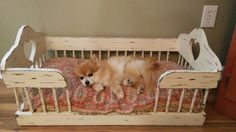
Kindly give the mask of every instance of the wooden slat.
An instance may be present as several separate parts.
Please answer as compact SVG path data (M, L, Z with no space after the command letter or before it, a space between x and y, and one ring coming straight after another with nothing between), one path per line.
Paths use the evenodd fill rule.
M26 89L27 88L24 88L24 92L26 96L27 102L29 106L30 110L30 112L34 112L32 103L28 92Z
M184 58L182 56L180 64L182 67L184 63Z
M169 89L168 92L167 102L165 112L168 113L169 112L170 100L171 99L172 89Z
M127 56L127 52L126 50L124 55Z
M162 88L216 88L221 74L218 72L205 72L190 70L170 70L166 72L159 78L158 83L159 87Z
M69 91L66 87L65 91L66 89L66 96L67 100L68 110L70 112L72 112L71 103L70 98Z
M43 94L41 88L38 88L39 96L40 94L40 99L42 107L44 113L47 112L46 109L46 107Z
M161 61L161 51L159 51L158 54L158 61Z
M57 56L58 58L58 55L57 50L54 50L55 59Z
M188 114L190 113L181 113L169 112L168 114L164 112L155 112L157 113L150 112L149 114L133 115L132 114L128 115L121 115L117 114L105 115L81 115L73 113L66 112L62 113L63 112L57 113L51 113L51 112L46 114L42 113L33 113L33 116L27 116L29 115L21 116L17 117L17 121L19 125L34 125L32 126L39 125L169 125L167 126L174 125L182 125L186 126L189 125L194 126L192 125L202 126L205 120L206 116L207 115L203 112L197 113Z
M169 61L169 56L170 52L168 51L167 50L167 55L166 60Z
M20 68L16 68L12 69L9 69L5 71L4 70L3 76L5 85L10 88L19 87L26 87L45 88L50 88L52 87L63 88L67 86L66 82L62 74L59 70L51 69L38 69Z
M180 53L178 59L178 63L180 66L181 57Z
M205 108L207 99L208 98L209 90L210 89L206 89L205 92L203 101L202 105L203 103L203 110Z
M20 107L20 106L18 93L17 92L17 88L13 88L16 102L17 108L18 111Z
M26 99L26 96L24 90L23 89L25 88L19 88L21 96L22 101L23 103Z
M183 88L182 90L180 99L177 112L180 112L182 107L183 99L184 99L185 89Z
M157 110L157 106L159 98L160 90L158 87L156 90L155 99L154 112L158 111Z
M107 53L107 58L110 58L110 50L108 50Z
M136 51L134 49L133 51L133 55L135 58L136 54Z
M75 58L75 51L73 49L72 53L72 57Z
M195 89L194 92L193 97L191 103L190 109L189 112L192 113L194 106L197 94L198 90L199 89Z
M152 57L153 53L154 52L150 51L150 57Z
M102 60L102 54L100 50L99 51L99 60Z
M93 51L91 49L90 52L90 58L92 58Z
M158 39L134 38L83 38L63 37L46 37L47 46L47 50L103 50L108 51L106 50L123 51L127 50L134 51L132 50L140 51L144 50L145 51L177 51L177 42L176 44L177 39L164 39L156 38ZM64 41L66 40L67 42Z
M84 50L81 50L81 59L84 59Z
M119 56L119 51L116 51L116 56Z
M67 57L66 50L63 50L63 53L64 57Z
M144 51L142 51L141 57L144 58Z
M55 111L58 112L59 112L59 107L56 93L56 89L54 88L52 88L53 95L54 101Z

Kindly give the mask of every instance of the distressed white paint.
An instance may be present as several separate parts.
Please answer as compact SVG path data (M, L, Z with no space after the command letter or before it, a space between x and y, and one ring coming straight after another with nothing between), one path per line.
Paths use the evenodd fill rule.
M158 81L158 86L161 88L216 88L219 80L220 80L221 74L218 72L213 72L190 70L170 70L161 75Z
M167 62L169 59L169 53L173 51L179 51L178 64L191 67L197 70L170 70L161 75L161 76L157 83L159 87L156 92L154 111L149 113L134 115L136 114L124 115L113 114L103 115L78 115L78 113L71 112L71 107L68 89L66 89L68 108L68 112L59 112L57 103L55 103L57 113L51 112L44 113L34 112L23 112L17 111L18 118L17 119L19 125L202 125L205 119L205 115L204 111L199 113L184 113L180 111L184 94L184 90L182 93L177 112L157 112L156 113L159 96L159 88L170 88L170 92L173 89L183 88L187 89L206 88L206 92L204 96L204 101L205 103L208 93L208 89L215 88L220 77L220 73L216 72L223 70L218 59L209 47L206 38L204 31L200 29L196 29L188 35L184 34L181 34L178 39L167 39L119 38L82 38L60 37L46 37L46 43L44 37L42 34L34 32L29 26L23 26L19 29L15 43L2 59L1 67L1 72L3 73L4 83L9 87L19 87L21 91L23 87L28 87L43 88L48 87L53 89L54 100L57 101L55 88L65 88L67 85L62 73L60 71L51 69L40 69L20 68L23 67L31 67L33 63L31 61L35 62L39 61L39 66L48 58L47 54L42 60L38 59L48 50L53 50L57 58L57 50L64 51L64 56L66 56L66 51L71 50L74 58L75 56L75 51L79 51L81 54L81 58L84 58L84 52L88 52L99 51L99 58L101 58L101 51L107 51L107 57L110 58L110 52L116 51L117 55L119 51L125 51L125 56L127 55L127 51L132 51L134 56L136 55L136 51L141 52L141 56L144 57L144 52L150 52L150 56L152 56L154 52L158 52L158 60L161 60L161 52L167 52ZM27 60L24 55L23 50L23 44L28 42L35 42L36 46L36 52L34 55L33 59ZM197 60L193 61L191 46L189 43L191 39L200 44L200 54ZM47 78L39 77L46 74L49 74L53 76ZM49 81L51 84L43 84L44 81ZM24 82L24 84L16 83L19 80ZM168 99L170 100L171 96L169 91ZM26 92L27 101L30 101L28 96ZM168 111L169 104L167 104L166 110ZM40 96L41 101L43 101L43 96ZM25 99L24 95L21 96ZM23 75L20 77L17 75Z
M178 36L178 41L179 47L178 49L180 54L189 62L194 69L199 70L217 71L222 71L222 66L218 58L209 46L205 33L203 29L197 28L199 29L194 29L191 33L187 34L180 34L179 38ZM200 47L200 52L198 58L195 60L194 61L192 50L192 43L189 42L192 40L196 43L194 44L198 43Z
M26 87L45 88L50 88L54 87L59 88L63 88L67 86L65 79L61 71L54 69L39 69L21 68L8 68L7 70L3 71L3 76L4 80L3 80L7 87L11 88L14 87Z

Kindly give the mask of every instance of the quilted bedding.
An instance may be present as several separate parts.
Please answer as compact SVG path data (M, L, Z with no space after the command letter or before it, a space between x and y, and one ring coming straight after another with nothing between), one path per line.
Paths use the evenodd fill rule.
M101 93L97 93L90 87L86 87L81 84L79 80L74 73L74 69L77 63L84 61L82 59L62 58L54 58L46 61L42 66L42 68L49 68L58 69L62 71L66 79L68 87L72 110L74 112L79 112L82 114L106 114L112 112L116 112L120 114L128 114L134 112L146 112L153 111L155 100L155 92L156 88L153 88L153 91L148 93L138 94L137 93L135 88L128 87L122 86L126 97L122 100L118 99L111 91L109 87L106 87ZM28 88L29 95L35 111L43 111L38 90L39 89L33 88ZM47 111L55 111L54 100L52 90L48 88L42 88L43 95L46 106ZM177 111L182 89L176 89L172 90L169 111L173 112ZM68 111L65 89L60 88L56 90L57 97L60 111ZM160 93L159 100L157 106L157 111L165 111L166 104L168 95L168 89L159 89ZM181 112L185 112L189 111L190 106L194 91L189 89L185 91ZM159 75L170 69L184 69L174 62L160 61L159 64ZM201 104L203 96L200 90L197 95L196 100L194 106L193 112L201 112ZM29 110L29 106L25 100L24 110L26 111Z

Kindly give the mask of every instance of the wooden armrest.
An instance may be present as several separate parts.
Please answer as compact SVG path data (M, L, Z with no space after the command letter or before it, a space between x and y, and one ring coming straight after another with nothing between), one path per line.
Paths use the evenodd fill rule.
M21 68L7 68L9 69L5 70L2 72L3 76L3 80L7 87L9 88L26 87L45 88L63 88L67 87L67 84L65 79L61 71L54 69L39 69Z
M161 76L158 81L158 84L159 88L216 88L219 80L220 80L221 76L221 73L219 72L208 72L189 70L170 70L161 75Z

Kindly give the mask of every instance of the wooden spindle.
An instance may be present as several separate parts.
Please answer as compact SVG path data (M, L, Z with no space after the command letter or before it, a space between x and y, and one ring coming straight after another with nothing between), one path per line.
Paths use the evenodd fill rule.
M203 108L205 108L207 99L208 98L209 90L210 89L206 89L205 92L203 102Z
M56 93L56 89L54 88L52 88L54 100L54 104L55 106L56 112L59 112L58 102Z
M72 57L75 58L75 51L73 49L72 53Z
M26 96L27 102L29 104L30 112L34 112L31 100L28 92L26 88L24 88L24 92Z
M161 59L161 51L159 51L158 54L158 61L162 60Z
M81 50L81 59L84 59L84 50Z
M45 114L46 111L46 107L43 94L41 88L38 88L39 96L40 94L40 99L42 106L43 111Z
M67 57L66 50L63 50L64 57Z
M151 50L150 52L150 57L152 57L153 56L153 52Z
M160 90L158 87L156 90L155 99L154 112L158 111L157 110L157 106L159 98Z
M102 55L100 49L99 52L99 60L102 60Z
M55 59L56 57L57 59L58 55L57 50L54 50Z
M133 55L135 58L136 54L136 51L134 49L133 51Z
M169 61L169 56L170 52L168 50L167 52L166 61Z
M169 89L168 92L168 96L167 101L166 108L165 112L168 113L169 111L170 100L171 98L172 89Z
M142 58L144 58L144 51L142 51Z
M192 113L194 106L194 105L196 98L198 90L199 89L195 89L194 92L193 97L191 103L189 112Z
M179 55L178 60L178 65L180 65L181 57L180 53Z
M92 58L93 51L91 49L90 52L90 58Z
M17 106L17 110L21 109L20 108L19 97L17 92L17 88L13 88L15 97L16 104Z
M110 50L107 50L107 57L109 60L110 56Z
M117 49L116 54L116 56L119 56L119 51Z
M127 51L125 51L124 55L127 56Z
M70 98L69 99L70 95L69 97L69 92L68 88L64 89L66 90L66 95L68 107L68 111L71 112L72 112Z
M180 99L177 112L180 112L182 107L184 97L185 91L184 87L182 90Z

